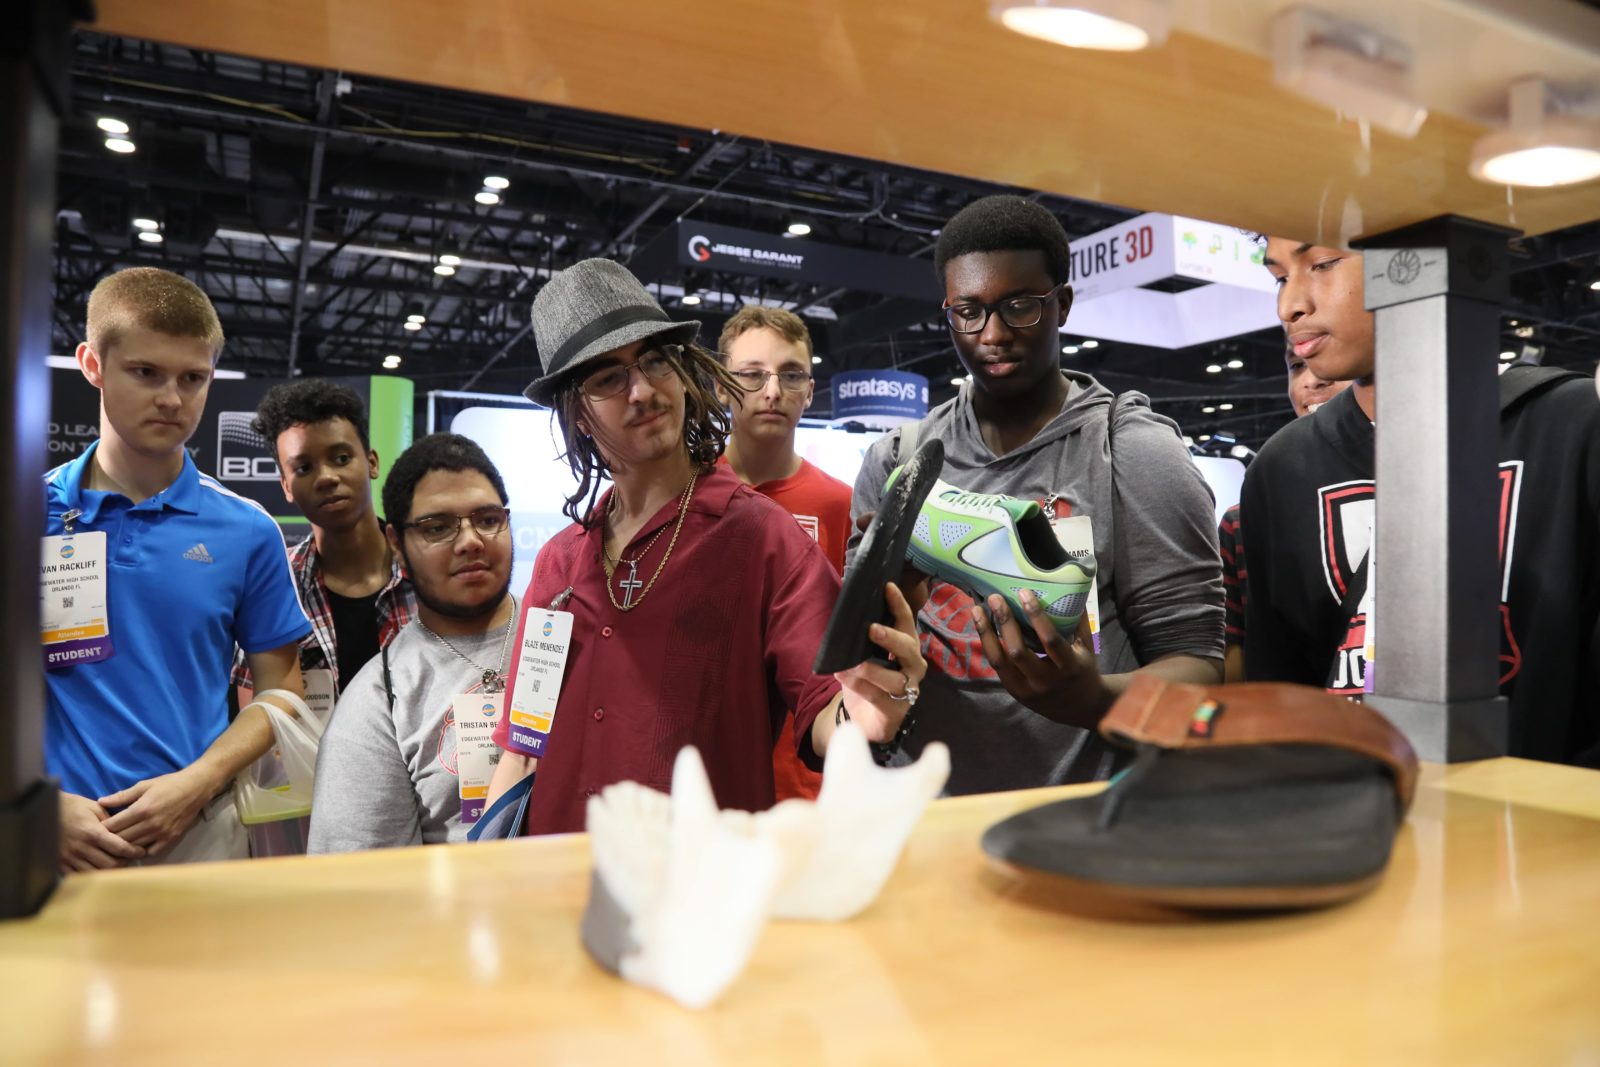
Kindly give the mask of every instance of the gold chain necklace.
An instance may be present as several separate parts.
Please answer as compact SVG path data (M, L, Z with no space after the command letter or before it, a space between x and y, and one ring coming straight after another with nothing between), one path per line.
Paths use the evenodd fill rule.
M672 537L661 560L648 583L641 583L637 576L638 564L665 530L664 525L644 548L631 559L618 558L615 562L602 547L603 565L607 580L606 586L609 600L618 611L629 612L639 605L652 589L671 555L681 530L698 476L697 470L692 476L680 500L679 511ZM629 577L618 584L624 589L624 598L619 604L612 589L612 580L618 564L625 564L630 568ZM636 601L633 595L643 584L643 588Z

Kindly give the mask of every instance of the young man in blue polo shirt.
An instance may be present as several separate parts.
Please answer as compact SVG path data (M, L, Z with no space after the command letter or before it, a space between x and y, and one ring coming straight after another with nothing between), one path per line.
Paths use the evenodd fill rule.
M102 562L60 599L100 599L108 632L98 640L72 642L82 631L46 633L47 700L46 769L61 781L61 865L67 871L113 867L145 860L169 862L243 857L247 846L228 789L235 775L273 746L268 712L254 703L228 722L227 689L234 644L244 647L259 689L303 694L296 650L310 628L294 592L281 535L267 513L198 472L185 447L200 419L223 336L216 314L205 294L180 276L149 267L108 275L89 297L86 341L76 352L84 376L101 393L100 438L83 456L46 474L48 557ZM75 609L72 603L46 603L46 616ZM268 695L266 699L293 714L289 701Z

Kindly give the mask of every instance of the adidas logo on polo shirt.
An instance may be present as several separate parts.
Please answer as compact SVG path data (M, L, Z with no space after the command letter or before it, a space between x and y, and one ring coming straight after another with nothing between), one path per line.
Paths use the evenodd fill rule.
M198 543L183 553L183 558L194 561L209 564L216 562L209 553L203 543Z

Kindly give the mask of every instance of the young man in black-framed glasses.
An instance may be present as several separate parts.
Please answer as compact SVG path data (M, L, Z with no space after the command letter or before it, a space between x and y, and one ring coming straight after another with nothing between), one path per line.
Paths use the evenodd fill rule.
M1014 195L975 200L940 231L934 262L946 295L942 307L958 359L971 378L954 399L934 409L916 429L920 440L934 435L945 443L943 481L966 491L1038 501L1059 536L1091 542L1098 567L1098 652L1084 627L1075 639L1057 633L1037 599L1022 593L1022 617L997 595L982 607L954 586L934 579L915 600L928 672L918 707L919 726L906 748L913 755L933 739L949 744L952 762L949 792L968 793L1104 778L1118 764L1092 730L1136 670L1175 680L1208 683L1222 680L1223 594L1212 498L1171 421L1152 412L1146 398L1134 392L1118 397L1087 374L1061 369L1061 333L1072 306L1070 244L1059 222L1042 206ZM855 486L853 510L858 517L876 510L905 432L895 430L870 448ZM1037 636L1046 652L1039 656L1023 643L1024 627Z
M726 451L721 461L746 484L783 507L819 546L837 572L843 573L845 552L852 527L850 487L805 460L795 448L797 424L814 397L812 340L803 319L789 310L748 304L728 320L720 335L717 355L746 392L741 404L722 397L729 407L730 430ZM790 746L780 745L773 758L777 799L816 798L822 777L801 764Z
M730 404L730 433L723 461L748 485L783 506L821 547L837 571L843 572L844 555L851 528L849 486L826 474L799 455L795 446L797 425L813 399L812 344L808 329L798 315L783 309L748 305L731 317L720 334L718 356L746 391L742 404Z
M513 550L504 480L480 447L463 436L439 433L422 438L398 458L383 488L383 506L391 524L384 532L412 583L417 602L417 617L346 685L319 749L308 851L317 853L464 840L480 810L497 751L490 742L511 668L516 599L509 590Z

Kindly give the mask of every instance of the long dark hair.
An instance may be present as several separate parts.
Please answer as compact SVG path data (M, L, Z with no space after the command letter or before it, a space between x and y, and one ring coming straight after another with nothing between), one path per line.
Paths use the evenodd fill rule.
M724 451L731 419L716 395L718 388L735 403L742 404L745 388L710 351L694 343L685 346L662 345L657 349L671 360L685 391L684 440L690 459L702 473L707 473ZM576 492L567 498L562 512L587 531L597 519L594 507L609 469L595 441L578 430L577 423L583 400L577 376L564 383L554 406L565 445L564 456L579 484Z

